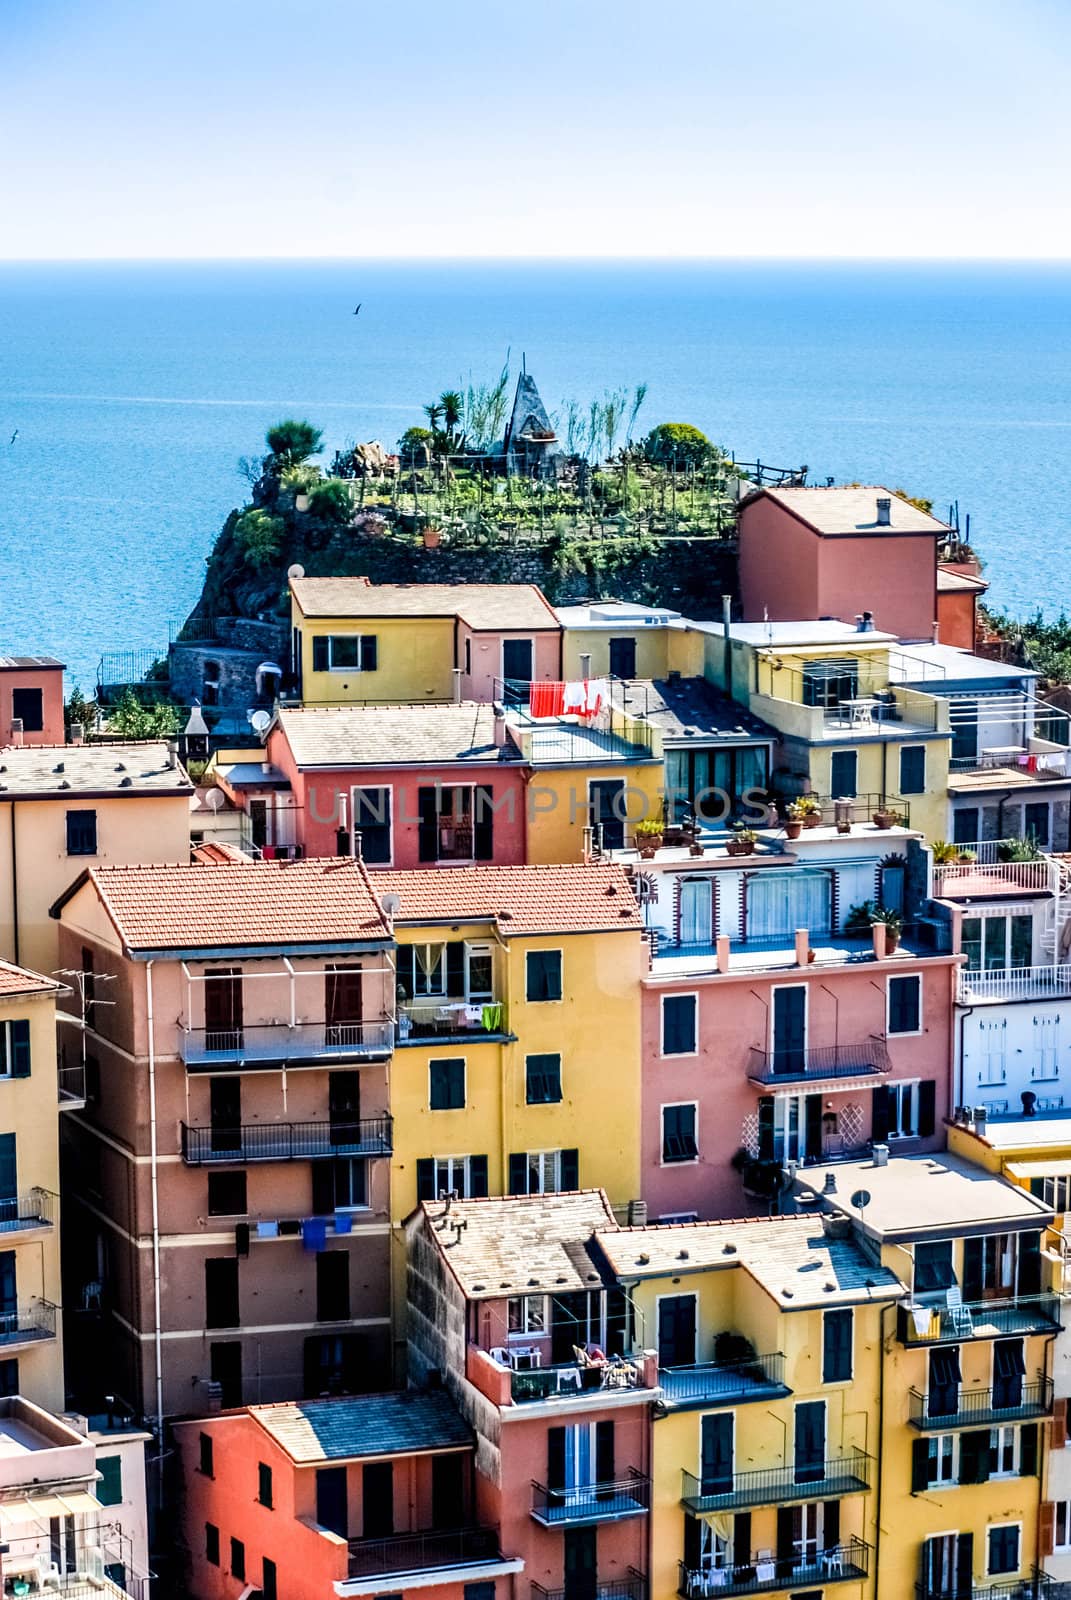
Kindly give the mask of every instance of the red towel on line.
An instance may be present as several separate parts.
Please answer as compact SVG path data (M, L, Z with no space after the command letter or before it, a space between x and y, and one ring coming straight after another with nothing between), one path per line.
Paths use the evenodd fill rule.
M536 718L560 717L563 713L565 689L564 682L546 681L533 681L530 685L529 707L531 715Z

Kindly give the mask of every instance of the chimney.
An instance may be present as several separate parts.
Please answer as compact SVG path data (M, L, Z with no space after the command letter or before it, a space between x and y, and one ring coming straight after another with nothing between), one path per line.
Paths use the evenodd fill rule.
M880 960L885 959L887 953L886 932L886 925L882 922L874 922L871 929L875 959Z
M23 733L23 719L19 718L13 718L11 724L11 734L10 741L12 746L17 748L22 747L24 742Z
M891 496L879 496L876 500L876 526L891 526Z
M81 746L84 742L84 724L75 722L70 725L70 744Z
M591 657L590 653L581 653L579 656L579 662L580 676L581 680L589 680L591 675Z
M795 954L796 964L800 966L807 966L810 962L809 929L803 928L795 930Z
M717 969L719 973L728 973L730 969L730 939L728 935L718 934L715 943Z
M504 748L507 742L507 729L506 720L503 708L497 704L494 706L493 731L494 743L497 748Z
M722 595L722 613L724 644L723 669L725 695L731 699L732 694L731 621L731 607L732 601L730 595Z
M462 669L456 666L453 670L453 690L452 688L453 702L456 704L461 702L462 696L461 689Z
M873 613L870 611L866 611L856 615L855 620L856 631L862 633L874 631L874 624Z
M167 748L166 765L169 770L176 770L178 763L178 746L176 740L167 740ZM75 739L74 734L76 725L72 725L72 743L82 743L81 737Z

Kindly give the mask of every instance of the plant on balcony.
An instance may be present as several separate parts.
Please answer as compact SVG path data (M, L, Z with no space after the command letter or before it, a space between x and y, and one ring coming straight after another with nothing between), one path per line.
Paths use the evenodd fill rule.
M867 900L849 908L843 924L843 930L845 934L853 934L861 936L868 935L876 914L877 909L876 902L872 900Z
M902 931L903 924L901 915L896 911L882 907L876 907L871 918L872 924L883 924L886 932L886 953L892 953L897 948Z
M714 1361L720 1365L742 1365L754 1360L756 1353L755 1348L751 1341L744 1336L724 1329L715 1336L714 1345Z
M784 825L785 835L791 840L798 839L808 814L801 801L797 800L789 803L786 809L786 819Z
M932 846L933 861L935 865L946 865L955 863L960 860L960 847L954 843L941 839L934 842Z
M736 824L726 846L728 854L735 856L748 855L752 853L757 842L758 836L754 830L745 828L741 824Z
M741 1147L731 1159L730 1164L740 1175L745 1193L751 1198L772 1203L783 1193L789 1181L781 1165L776 1159L753 1156L745 1147Z
M794 803L803 821L803 825L808 828L818 827L821 821L821 806L817 796L808 794L799 797Z
M891 828L894 824L896 817L896 813L890 809L883 807L875 811L872 815L872 820L875 826L883 830Z
M645 859L653 858L656 852L662 846L664 834L664 825L661 819L651 817L642 819L636 823L634 831L640 855Z
M1041 860L1042 854L1034 838L1031 836L1026 838L1011 838L999 841L996 848L997 862L1008 863L1020 863Z

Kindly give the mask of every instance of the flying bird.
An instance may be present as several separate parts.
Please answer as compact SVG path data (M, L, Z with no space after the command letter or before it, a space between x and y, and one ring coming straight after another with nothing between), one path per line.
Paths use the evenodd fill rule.
M363 302L357 305L353 313L355 316L359 314Z
M14 444L17 437L18 437L19 429L16 427L13 433L9 442L9 446Z

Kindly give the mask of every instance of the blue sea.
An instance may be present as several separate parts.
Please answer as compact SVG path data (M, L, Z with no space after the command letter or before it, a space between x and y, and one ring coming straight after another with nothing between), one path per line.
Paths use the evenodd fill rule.
M638 432L664 420L691 420L741 459L810 467L811 481L878 481L933 498L941 514L956 500L987 565L992 602L1017 614L1071 607L1067 533L1071 503L1071 267L987 265L399 263L0 265L0 537L6 558L0 615L0 651L59 654L81 686L90 687L103 652L165 648L170 620L182 618L197 598L207 555L222 519L246 493L237 460L260 451L266 427L287 414L305 415L323 429L328 450L358 438L393 443L442 389L495 378L508 353L515 373L523 354L550 409L624 385L649 385Z

